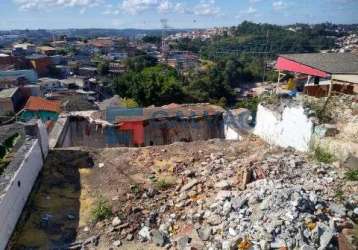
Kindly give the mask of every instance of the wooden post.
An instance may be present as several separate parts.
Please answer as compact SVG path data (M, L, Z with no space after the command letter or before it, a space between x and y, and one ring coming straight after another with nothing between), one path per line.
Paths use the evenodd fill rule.
M331 75L331 79L328 93L328 97L332 96L331 95L332 90L333 86L333 78Z

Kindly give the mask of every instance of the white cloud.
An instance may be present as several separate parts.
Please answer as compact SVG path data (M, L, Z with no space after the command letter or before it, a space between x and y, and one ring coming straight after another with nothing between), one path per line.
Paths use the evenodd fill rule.
M245 12L248 14L253 14L257 12L257 9L254 8L250 6L249 9L248 8Z
M180 2L176 2L171 0L123 0L119 5L119 9L127 13L134 15L150 9L152 9L156 10L161 13L176 12L180 13L184 13L185 9L184 5Z
M96 6L103 2L103 0L13 0L13 2L17 5L18 5L21 10L40 9L47 9L53 7L77 7L81 8L81 12L83 12L88 8Z
M150 10L154 10L160 13L184 13L196 15L201 16L214 16L220 14L220 8L216 4L215 0L202 0L196 5L192 6L188 6L181 1L171 0L122 0L117 7L110 4L106 5L106 10L102 13L107 14L118 14L124 12L132 15L136 15L144 11Z
M184 13L187 12L187 9L183 3L176 3L174 6L174 12L180 13Z
M272 6L274 10L278 11L283 10L287 8L287 3L286 3L282 1L277 1L273 2Z
M163 13L168 12L173 8L173 4L169 1L167 0L163 0L165 1L162 1L159 3L158 10Z
M215 0L201 0L199 4L195 6L194 5L193 14L200 16L215 16L219 14L220 14L221 11L219 7L216 5Z
M151 8L158 8L160 4L161 0L125 0L120 4L120 8L126 12L134 15L141 12Z
M248 9L240 11L238 15L235 17L240 19L243 18L244 18L248 20L253 18L257 18L261 15L259 14L257 9L251 6Z

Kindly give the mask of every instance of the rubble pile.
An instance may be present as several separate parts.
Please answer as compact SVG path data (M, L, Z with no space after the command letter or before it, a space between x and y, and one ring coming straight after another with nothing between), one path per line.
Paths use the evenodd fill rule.
M290 150L283 151L277 148L263 149L259 152L245 150L230 156L226 148L224 152L199 150L187 156L187 161L179 161L173 171L178 183L160 190L156 184L150 187L133 187L134 193L128 193L126 199L121 202L121 210L114 213L116 217L97 223L90 230L90 235L97 234L100 244L108 241L114 249L132 242L150 248L149 244L168 249L332 249L338 249L338 243L343 231L351 229L358 218L358 196L353 192L347 192L343 187L346 181L338 166L314 162L306 155ZM150 152L156 157L162 158L171 152L163 149L159 152ZM147 179L155 179L160 174L153 169ZM338 194L344 190L344 199Z
M337 249L338 234L342 229L353 225L352 219L357 219L357 200L348 199L348 203L344 205L336 199L336 191L343 180L333 166L307 161L305 155L287 151L275 153L261 160L252 160L242 157L235 159L226 159L224 155L219 153L208 155L205 160L188 166L178 174L178 185L166 191L157 191L153 189L144 190L137 202L137 206L132 208L123 221L118 223L118 217L109 223L111 238L118 247L118 239L116 231L120 231L120 240L127 241L136 240L140 242L153 243L158 246L175 249L331 249Z
M346 208L333 202L334 194L332 188L333 183L337 176L336 172L328 166L307 164L302 156L287 154L283 154L275 157L270 157L263 161L255 164L251 168L253 178L264 177L246 185L246 189L242 192L235 190L235 186L246 183L235 183L235 166L239 165L241 161L235 161L227 165L223 159L219 156L211 162L201 163L205 167L198 170L198 177L189 181L181 190L179 198L174 205L178 207L185 207L189 197L196 193L194 183L205 183L211 185L204 178L210 176L212 183L218 192L214 198L193 202L180 214L172 214L168 220L160 225L159 229L165 235L170 235L166 229L174 224L178 216L185 221L193 225L202 241L202 246L211 249L233 249L240 248L244 249L249 246L258 249L265 249L286 247L290 249L298 247L305 249L324 249L331 244L332 239L336 234L336 225L346 220ZM185 249L182 244L178 249ZM180 243L181 239L176 241Z

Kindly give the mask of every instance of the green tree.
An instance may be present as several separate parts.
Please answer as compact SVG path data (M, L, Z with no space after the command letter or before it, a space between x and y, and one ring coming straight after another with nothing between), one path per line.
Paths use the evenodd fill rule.
M114 80L114 86L115 92L121 96L134 99L139 104L143 106L156 105L162 105L174 102L182 102L184 97L182 88L175 70L163 65L157 65L152 67L148 67L139 72L131 71L119 77Z
M103 61L99 62L97 66L97 70L98 74L99 74L103 76L107 74L108 74L109 70L109 63L106 61Z

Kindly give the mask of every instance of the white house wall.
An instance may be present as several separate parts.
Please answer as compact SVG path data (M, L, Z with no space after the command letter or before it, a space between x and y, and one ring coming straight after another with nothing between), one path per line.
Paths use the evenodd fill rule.
M313 123L306 115L302 106L289 107L285 107L282 114L277 111L273 111L261 105L258 106L256 125L254 133L269 143L283 147L292 147L297 150L305 152L309 151L313 130Z

